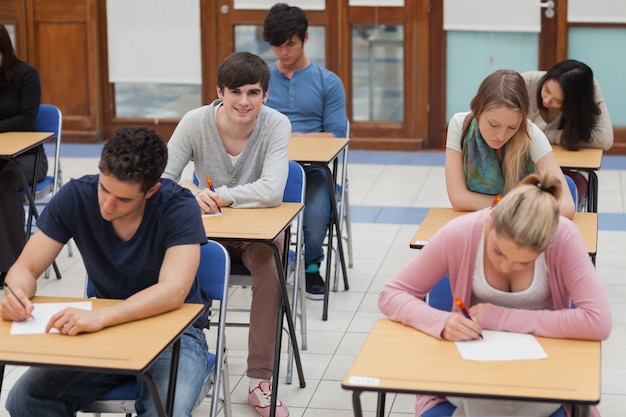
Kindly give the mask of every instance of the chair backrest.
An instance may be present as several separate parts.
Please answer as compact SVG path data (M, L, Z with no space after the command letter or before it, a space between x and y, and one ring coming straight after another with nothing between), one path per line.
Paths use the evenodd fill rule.
M227 301L228 289L228 283L230 272L230 258L228 253L224 247L219 243L210 239L207 244L201 246L201 255L197 275L202 290L207 297L213 300Z
M572 196L574 202L574 206L578 208L578 189L576 184L574 180L570 176L566 175L565 174L565 178L568 185L569 190Z
M304 203L305 189L305 172L301 165L294 161L289 161L289 171L287 181L283 195L283 202L289 202Z
M59 184L58 174L60 169L60 150L62 126L62 114L58 107L50 104L41 104L38 113L35 123L35 131L40 132L53 132L54 136L50 140L55 142L55 157L53 171L53 182L52 193L54 194L58 190Z

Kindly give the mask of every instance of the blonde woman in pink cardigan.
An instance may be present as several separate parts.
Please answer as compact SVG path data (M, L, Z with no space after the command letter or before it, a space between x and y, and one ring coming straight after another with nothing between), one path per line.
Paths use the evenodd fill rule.
M612 321L608 298L576 226L568 219L559 215L558 199L562 190L559 180L548 175L532 174L526 178L494 207L464 215L446 224L382 291L379 298L379 308L391 319L415 328L437 338L453 341L477 339L484 329L525 333L549 337L594 340L604 340L609 336ZM447 399L456 407L453 417L487 415L548 417L558 408L559 404L418 396L416 404L416 417ZM440 278L449 275L452 293L468 306L472 320L467 319L456 308L452 313L430 307L423 300ZM600 416L594 406L591 415ZM569 308L572 301L577 308Z

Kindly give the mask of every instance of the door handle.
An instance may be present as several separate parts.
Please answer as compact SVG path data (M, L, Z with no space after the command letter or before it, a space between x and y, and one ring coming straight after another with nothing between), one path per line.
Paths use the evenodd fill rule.
M540 3L540 7L546 9L544 13L545 17L550 19L554 17L555 15L555 2L552 0L548 0L548 1Z

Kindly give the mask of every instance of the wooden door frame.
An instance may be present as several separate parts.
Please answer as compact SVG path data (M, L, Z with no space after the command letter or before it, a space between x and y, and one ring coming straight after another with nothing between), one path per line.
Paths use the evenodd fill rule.
M402 122L384 121L352 121L352 82L345 82L347 109L351 122L351 147L357 149L415 150L423 148L427 143L429 119L428 115L429 99L429 79L428 56L431 21L429 14L429 0L405 1L405 8L391 7L379 7L377 11L372 7L349 7L349 0L341 0L341 9L345 11L341 17L341 38L342 52L340 77L344 80L352 80L352 32L351 28L353 24L402 24L404 28L403 65L403 87L404 95L403 118Z

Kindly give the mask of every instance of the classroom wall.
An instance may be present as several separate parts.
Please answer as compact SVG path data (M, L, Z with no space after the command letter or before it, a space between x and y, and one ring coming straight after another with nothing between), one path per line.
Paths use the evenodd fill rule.
M607 105L614 126L626 126L626 75L624 71L626 67L626 28L603 28L575 27L569 29L568 38L569 43L568 50L568 56L573 59L577 59L586 63L591 67L602 88L602 93Z
M447 93L446 102L446 119L449 120L455 113L469 110L469 104L483 79L489 74L498 69L513 69L517 71L524 71L538 68L538 34L531 32L517 32L448 31L447 36L446 63L447 61L446 76Z
M538 34L529 32L522 33L471 31L448 31L446 35L447 47L447 73L446 115L448 120L456 112L468 110L470 102L483 78L490 73L498 69L513 69L520 72L538 68ZM626 126L626 77L623 71L626 65L626 28L573 27L568 32L568 57L586 62L593 70L596 77L599 81L614 126Z

